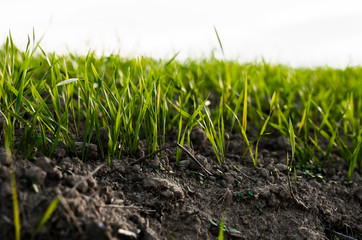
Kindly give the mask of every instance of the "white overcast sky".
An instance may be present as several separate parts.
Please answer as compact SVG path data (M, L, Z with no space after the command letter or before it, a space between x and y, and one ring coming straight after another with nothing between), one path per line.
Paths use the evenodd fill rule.
M10 30L16 44L26 47L27 35L31 35L34 27L38 41L43 34L41 45L45 51L62 54L70 51L86 54L90 48L100 54L118 53L122 55L131 57L143 55L159 58L168 58L179 52L178 58L209 56L213 50L220 57L220 51L214 27L218 30L224 49L226 57L230 59L238 59L242 62L260 60L262 56L267 62L288 64L292 66L321 66L343 67L353 65L362 65L362 0L304 0L300 1L288 0L225 0L221 1L203 0L79 0L0 0L0 43L4 43Z

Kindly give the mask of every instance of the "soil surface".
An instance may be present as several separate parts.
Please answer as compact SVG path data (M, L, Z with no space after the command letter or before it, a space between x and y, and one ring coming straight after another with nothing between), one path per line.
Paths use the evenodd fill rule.
M251 158L241 158L243 151L241 135L232 135L226 145L226 158L224 163L219 164L205 134L199 128L194 128L191 137L191 147L186 147L190 154L183 151L180 163L175 165L176 146L172 144L156 155L136 161L145 155L147 145L143 141L136 157L122 156L120 160L114 159L111 167L105 164L108 159L101 159L98 145L90 143L86 162L84 163L73 154L67 153L64 144L59 144L51 159L40 155L25 161L21 155L12 156L14 164L9 164L4 148L0 148L0 239L14 239L14 227L11 186L10 181L10 168L14 169L16 179L19 204L22 239L30 239L49 205L58 194L60 203L44 226L36 235L34 239L143 239L147 240L162 239L217 239L220 222L224 219L224 239L362 239L362 173L359 169L354 173L351 185L346 184L347 168L338 156L334 156L337 167L328 167L323 179L298 171L296 179L293 172L288 179L286 161L290 147L284 137L271 135L262 139L259 149L258 166L254 167ZM206 171L195 162L193 156L204 167Z

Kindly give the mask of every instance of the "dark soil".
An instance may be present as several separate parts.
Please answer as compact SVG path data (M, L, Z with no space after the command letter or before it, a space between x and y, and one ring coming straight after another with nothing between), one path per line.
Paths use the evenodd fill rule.
M347 173L342 161L335 155L336 168L329 167L323 180L298 171L296 180L292 172L288 182L286 162L286 153L290 147L282 136L270 136L262 141L259 148L258 167L253 166L251 159L240 157L243 151L241 137L234 134L227 143L227 151L225 163L219 165L203 132L195 128L192 135L192 148L187 148L212 175L208 174L196 164L194 160L184 152L179 166L175 164L176 146L168 147L158 155L133 163L146 152L146 147L139 149L137 157L124 156L119 160L114 159L112 167L106 166L107 159L100 159L100 153L97 145L91 144L85 164L78 158L66 153L64 145L57 148L52 159L40 156L25 161L21 156L13 156L13 167L15 171L19 202L22 239L30 239L36 227L52 200L59 194L61 201L52 216L34 239L217 239L219 230L218 226L224 216L225 224L224 239L362 239L362 171L355 171L352 184L345 184ZM12 198L10 179L10 166L6 158L4 149L0 147L0 239L14 239L14 228ZM90 175L98 166L102 166L94 175Z

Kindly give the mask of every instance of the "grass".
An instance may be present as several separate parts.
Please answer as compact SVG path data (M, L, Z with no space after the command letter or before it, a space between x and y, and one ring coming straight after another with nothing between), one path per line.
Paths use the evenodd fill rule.
M261 138L270 133L285 135L292 143L291 164L300 169L313 165L320 169L333 164L335 155L342 157L349 168L348 178L349 182L356 167L360 168L362 164L362 129L361 124L362 110L362 68L352 67L342 70L325 67L312 69L295 69L281 65L271 65L265 62L242 64L227 59L219 60L212 56L208 59L177 61L177 54L171 60L157 60L148 58L124 59L116 55L98 57L90 51L87 56L47 54L37 43L34 38L30 39L25 50L18 49L9 35L0 52L0 112L6 120L7 137L10 141L9 146L12 151L24 151L25 157L30 158L40 152L50 157L58 143L62 141L66 144L68 151L76 152L75 142L80 140L84 143L81 158L86 161L88 143L95 131L98 145L102 146L102 157L107 158L109 165L123 154L135 155L142 139L146 140L147 148L150 153L165 144L167 134L177 131L177 142L181 145L190 145L190 134L193 128L198 125L204 130L215 152L215 158L221 165L226 159L225 143L231 133L240 132L244 140L244 157L249 154L256 166L258 158L258 145ZM100 128L104 128L108 135L108 142L104 144L99 134ZM14 144L13 137L17 129L21 129L23 133L20 139ZM180 160L181 153L178 149L176 161ZM221 48L221 41L217 34Z

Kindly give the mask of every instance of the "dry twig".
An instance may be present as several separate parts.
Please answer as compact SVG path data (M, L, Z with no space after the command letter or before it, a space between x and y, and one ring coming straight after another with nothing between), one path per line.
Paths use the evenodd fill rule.
M297 204L301 206L305 209L308 210L308 208L301 200L297 199L293 192L292 187L291 189L290 178L289 173L288 171L287 175L289 190L293 199L294 199Z
M201 169L207 173L209 175L214 175L209 171L197 160L195 156L191 153L184 147L178 143L176 142L175 142L168 145L164 146L157 150L145 156L138 159L132 163L130 164L133 165L134 165L152 156L153 156L158 153L168 148L174 147L176 146L180 148L188 155L199 165Z

